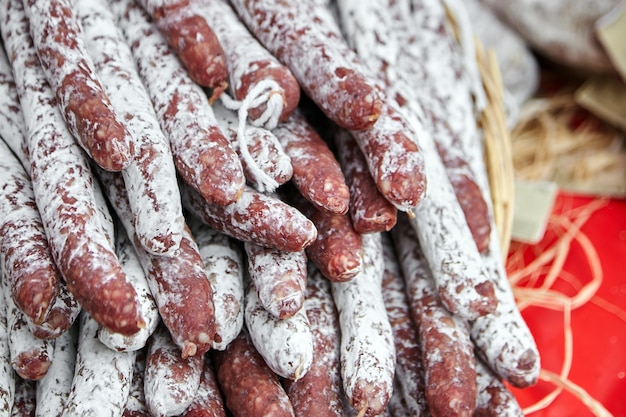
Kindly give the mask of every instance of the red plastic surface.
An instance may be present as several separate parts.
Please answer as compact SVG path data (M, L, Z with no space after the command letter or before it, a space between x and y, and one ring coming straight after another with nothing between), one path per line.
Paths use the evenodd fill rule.
M571 323L573 334L573 363L568 378L599 402L615 417L626 417L626 200L608 200L607 204L593 214L581 230L591 241L597 252L602 267L603 281L594 298L572 312ZM534 306L524 309L522 313L536 339L542 360L542 368L556 373L560 372L564 355L564 325L562 312ZM529 414L534 417L584 417L595 415L580 400L564 390L548 408ZM591 271L581 245L574 242L562 269L583 283L588 282ZM535 386L524 389L512 389L522 407L531 406L555 388L551 383L540 381ZM587 204L594 199L561 193L555 202L554 213ZM572 287L564 281L556 289L572 296Z

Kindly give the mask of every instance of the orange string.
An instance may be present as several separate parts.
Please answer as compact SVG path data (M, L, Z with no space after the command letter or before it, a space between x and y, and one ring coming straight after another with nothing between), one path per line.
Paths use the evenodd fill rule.
M571 311L591 301L602 306L626 320L626 312L606 302L595 295L603 280L602 266L597 252L591 241L581 230L592 215L609 202L598 199L578 208L566 208L558 214L553 214L549 221L549 231L557 237L553 242L540 244L533 247L521 244L512 244L507 261L507 271L520 311L530 306L539 307L563 312L564 352L560 372L556 374L542 368L540 378L554 385L554 389L539 400L522 411L527 415L546 408L565 390L572 393L598 417L604 417L612 415L583 389L567 379L573 362L573 334L571 324ZM580 246L591 271L589 281L584 283L577 277L563 270L564 265L574 241ZM553 288L560 281L567 282L576 292L571 296ZM535 255L530 261L526 262L528 251Z

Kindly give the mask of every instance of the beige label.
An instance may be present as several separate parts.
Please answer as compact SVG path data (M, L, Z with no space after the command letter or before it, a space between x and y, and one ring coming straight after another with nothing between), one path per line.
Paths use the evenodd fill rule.
M626 132L626 84L618 76L606 75L604 76L594 76L589 79L576 91L575 98L577 103L608 123L625 132Z
M603 46L607 54L624 80L626 80L626 1L622 1L620 4L596 23L596 31L598 39Z
M534 244L538 243L543 238L559 187L554 182L540 181L526 181L517 179L515 183L515 198L512 239L519 242Z

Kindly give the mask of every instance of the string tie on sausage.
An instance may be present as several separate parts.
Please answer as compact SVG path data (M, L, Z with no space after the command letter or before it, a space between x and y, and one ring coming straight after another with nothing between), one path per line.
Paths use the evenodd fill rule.
M220 99L225 107L238 112L238 119L237 138L242 156L257 184L257 188L262 192L274 192L279 185L278 182L269 176L259 167L250 154L247 146L246 131L249 109L255 108L265 103L266 108L259 118L250 121L250 124L270 130L276 127L283 109L284 101L281 93L282 89L275 81L267 79L259 82L251 89L243 100L236 100L226 94L221 94Z
M246 96L243 100L236 100L226 94L222 94L220 98L224 106L228 109L244 113L247 119L249 109L265 104L266 108L260 117L250 121L251 124L258 127L263 127L269 130L274 129L277 125L284 106L283 91L282 87L275 81L270 79L264 79L255 84L248 92Z

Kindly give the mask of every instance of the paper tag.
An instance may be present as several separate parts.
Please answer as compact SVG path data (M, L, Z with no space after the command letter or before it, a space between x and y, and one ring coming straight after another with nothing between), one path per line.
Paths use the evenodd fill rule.
M599 40L613 64L624 80L626 80L626 1L622 1L617 7L597 21L595 28L597 36Z
M514 214L512 232L512 239L519 242L531 244L535 244L542 241L558 190L558 186L554 182L540 181L527 181L516 179L515 186L515 195Z
M578 88L575 94L575 99L578 104L613 126L626 132L626 84L618 76L606 75L604 76L595 76L590 78Z

